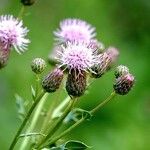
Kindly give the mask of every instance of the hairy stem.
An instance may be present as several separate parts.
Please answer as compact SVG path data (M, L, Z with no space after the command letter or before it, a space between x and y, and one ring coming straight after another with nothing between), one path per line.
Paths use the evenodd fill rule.
M52 129L51 127L47 135L39 144L36 148L38 148L38 150L41 146L43 144L58 130L62 123L62 122L72 109L73 108L76 101L76 99L72 99L72 101L71 99L69 104L63 113L56 122L53 126Z
M59 99L60 99L60 92L61 92L59 88L58 94L54 97L54 99L48 108L48 111L42 125L41 129L41 133L47 133L47 129L48 129L50 124L55 122L54 121L53 119L52 121L52 115L53 111L54 111Z
M39 88L40 78L38 74L36 74L36 85L35 98L36 100L36 96L37 97L39 92Z
M22 123L17 132L9 148L9 150L13 150L18 140L18 138L20 134L24 128L32 113L35 108L41 99L45 94L45 93L43 90L41 93L36 99L30 108Z
M18 15L18 18L21 20L23 16L25 10L25 6L23 4Z
M62 112L62 109L68 104L70 100L70 96L67 96L58 106L53 112L52 115L52 119L56 118L60 116Z

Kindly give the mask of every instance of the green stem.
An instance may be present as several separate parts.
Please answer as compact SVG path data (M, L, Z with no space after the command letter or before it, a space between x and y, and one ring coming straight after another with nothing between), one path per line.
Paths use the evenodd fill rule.
M83 118L81 119L67 129L63 132L57 136L53 138L52 139L48 144L49 145L45 145L40 148L43 148L54 143L61 138L66 135L71 131L82 123L85 119L86 118Z
M34 136L41 136L45 137L47 135L40 133L28 133L26 134L22 134L17 138L21 138Z
M112 92L110 96L98 105L89 112L92 114L94 114L96 112L102 107L115 97L116 95L115 91L113 92Z
M18 15L18 19L20 19L21 20L23 16L25 10L25 6L23 4L21 8L21 9Z
M45 93L43 90L42 93L38 96L33 104L29 110L23 121L16 134L9 148L9 150L13 150L15 145L16 145L16 144L18 140L18 138L20 134L25 126L31 115L33 111L41 99L45 94Z
M54 121L52 117L52 114L57 104L59 99L60 99L60 91L61 93L60 88L57 95L55 96L58 96L53 98L56 100L51 101L53 102L49 104L51 105L48 107L48 113L47 111L46 116L43 122L41 129L41 133L47 133L47 129L49 129L49 126L53 124L50 123L54 123Z
M86 117L82 118L78 121L63 132L57 136L53 138L52 139L48 144L49 145L45 145L40 148L43 148L54 143L61 138L69 133L71 132L69 131L71 131L78 126L87 119L85 118ZM92 114L92 115L99 110L106 104L113 99L116 95L115 91L114 93L113 91L110 96L94 108L89 112Z
M70 99L70 102L68 106L63 113L56 122L53 126L52 129L51 127L46 137L40 142L36 148L39 149L40 149L41 145L45 143L59 128L60 127L62 122L72 109L73 108L76 101L76 99L72 99L71 101Z
M35 100L38 94L39 90L39 88L40 78L38 74L36 74L36 85L35 98Z
M46 93L42 98L37 107L34 113L33 117L31 121L31 123L26 132L27 133L28 133L32 132L36 124L41 112L46 100L48 96L48 93ZM26 149L27 144L28 145L30 138L29 137L25 137L21 145L20 150L22 150Z
M59 117L60 117L61 113L62 113L62 109L67 105L70 100L70 96L68 96L59 104L61 105L57 105L59 106L53 111L52 115L52 119Z

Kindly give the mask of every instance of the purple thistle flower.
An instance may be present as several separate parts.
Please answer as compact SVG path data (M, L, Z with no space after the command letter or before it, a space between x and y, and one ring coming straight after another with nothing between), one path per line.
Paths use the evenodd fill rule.
M60 42L60 43L68 41L72 42L73 41L77 41L77 42L81 41L88 42L94 38L95 38L96 34L95 32L95 28L91 26L91 25L86 22L79 19L66 19L61 22L60 23L60 29L57 29L54 33L55 37L56 35L56 40Z
M29 30L25 27L21 27L23 26L23 22L18 20L19 19L15 19L12 15L6 15L4 16L0 16L0 42L3 47L3 49L6 49L11 47L12 45L18 53L24 52L25 51L27 46L30 41L24 37L27 35L28 31Z
M91 67L96 63L98 63L98 58L97 52L96 50L91 48L88 43L72 42L67 42L65 46L63 44L62 47L62 51L58 51L59 57L57 58L60 63L60 67L64 67L70 70L75 69L76 69L80 72L81 70L86 71L90 70L91 72Z

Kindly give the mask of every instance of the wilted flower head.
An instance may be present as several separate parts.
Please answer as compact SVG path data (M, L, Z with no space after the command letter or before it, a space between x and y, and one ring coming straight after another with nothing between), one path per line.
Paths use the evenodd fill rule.
M69 69L69 70L74 69L87 71L88 70L96 63L98 63L98 56L96 50L93 49L88 46L88 44L84 43L72 42L74 43L67 42L65 46L63 44L62 47L62 51L58 51L59 55L58 60L60 62L60 66L63 66Z
M28 29L25 27L24 29L22 21L20 21L17 19L16 19L11 15L6 15L4 16L0 16L0 43L2 43L4 49L5 49L9 47L14 46L15 50L19 53L23 52L26 48L29 42L29 40L24 37L27 35Z
M91 26L91 25L86 22L79 19L66 19L61 22L60 23L60 29L56 29L58 30L54 32L55 37L56 35L56 40L60 42L64 42L68 41L72 42L73 41L85 41L87 42L94 38L96 36L95 29L95 28Z

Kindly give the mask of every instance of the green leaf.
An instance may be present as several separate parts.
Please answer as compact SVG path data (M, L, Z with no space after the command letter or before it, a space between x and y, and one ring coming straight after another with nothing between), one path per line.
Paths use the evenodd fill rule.
M88 146L84 143L80 141L71 140L67 142L66 141L65 145L64 145L67 150L84 150L90 147Z
M32 85L31 86L31 90L33 101L35 99L36 93Z
M15 94L16 101L17 111L20 119L23 120L25 116L26 111L25 110L24 101L22 97L17 94Z
M51 150L84 150L91 147L88 146L84 143L80 141L72 140L69 141L67 141L67 142L63 144L58 146L59 147L53 147L49 149Z
M54 148L50 148L50 150L67 150L62 147L52 147Z

